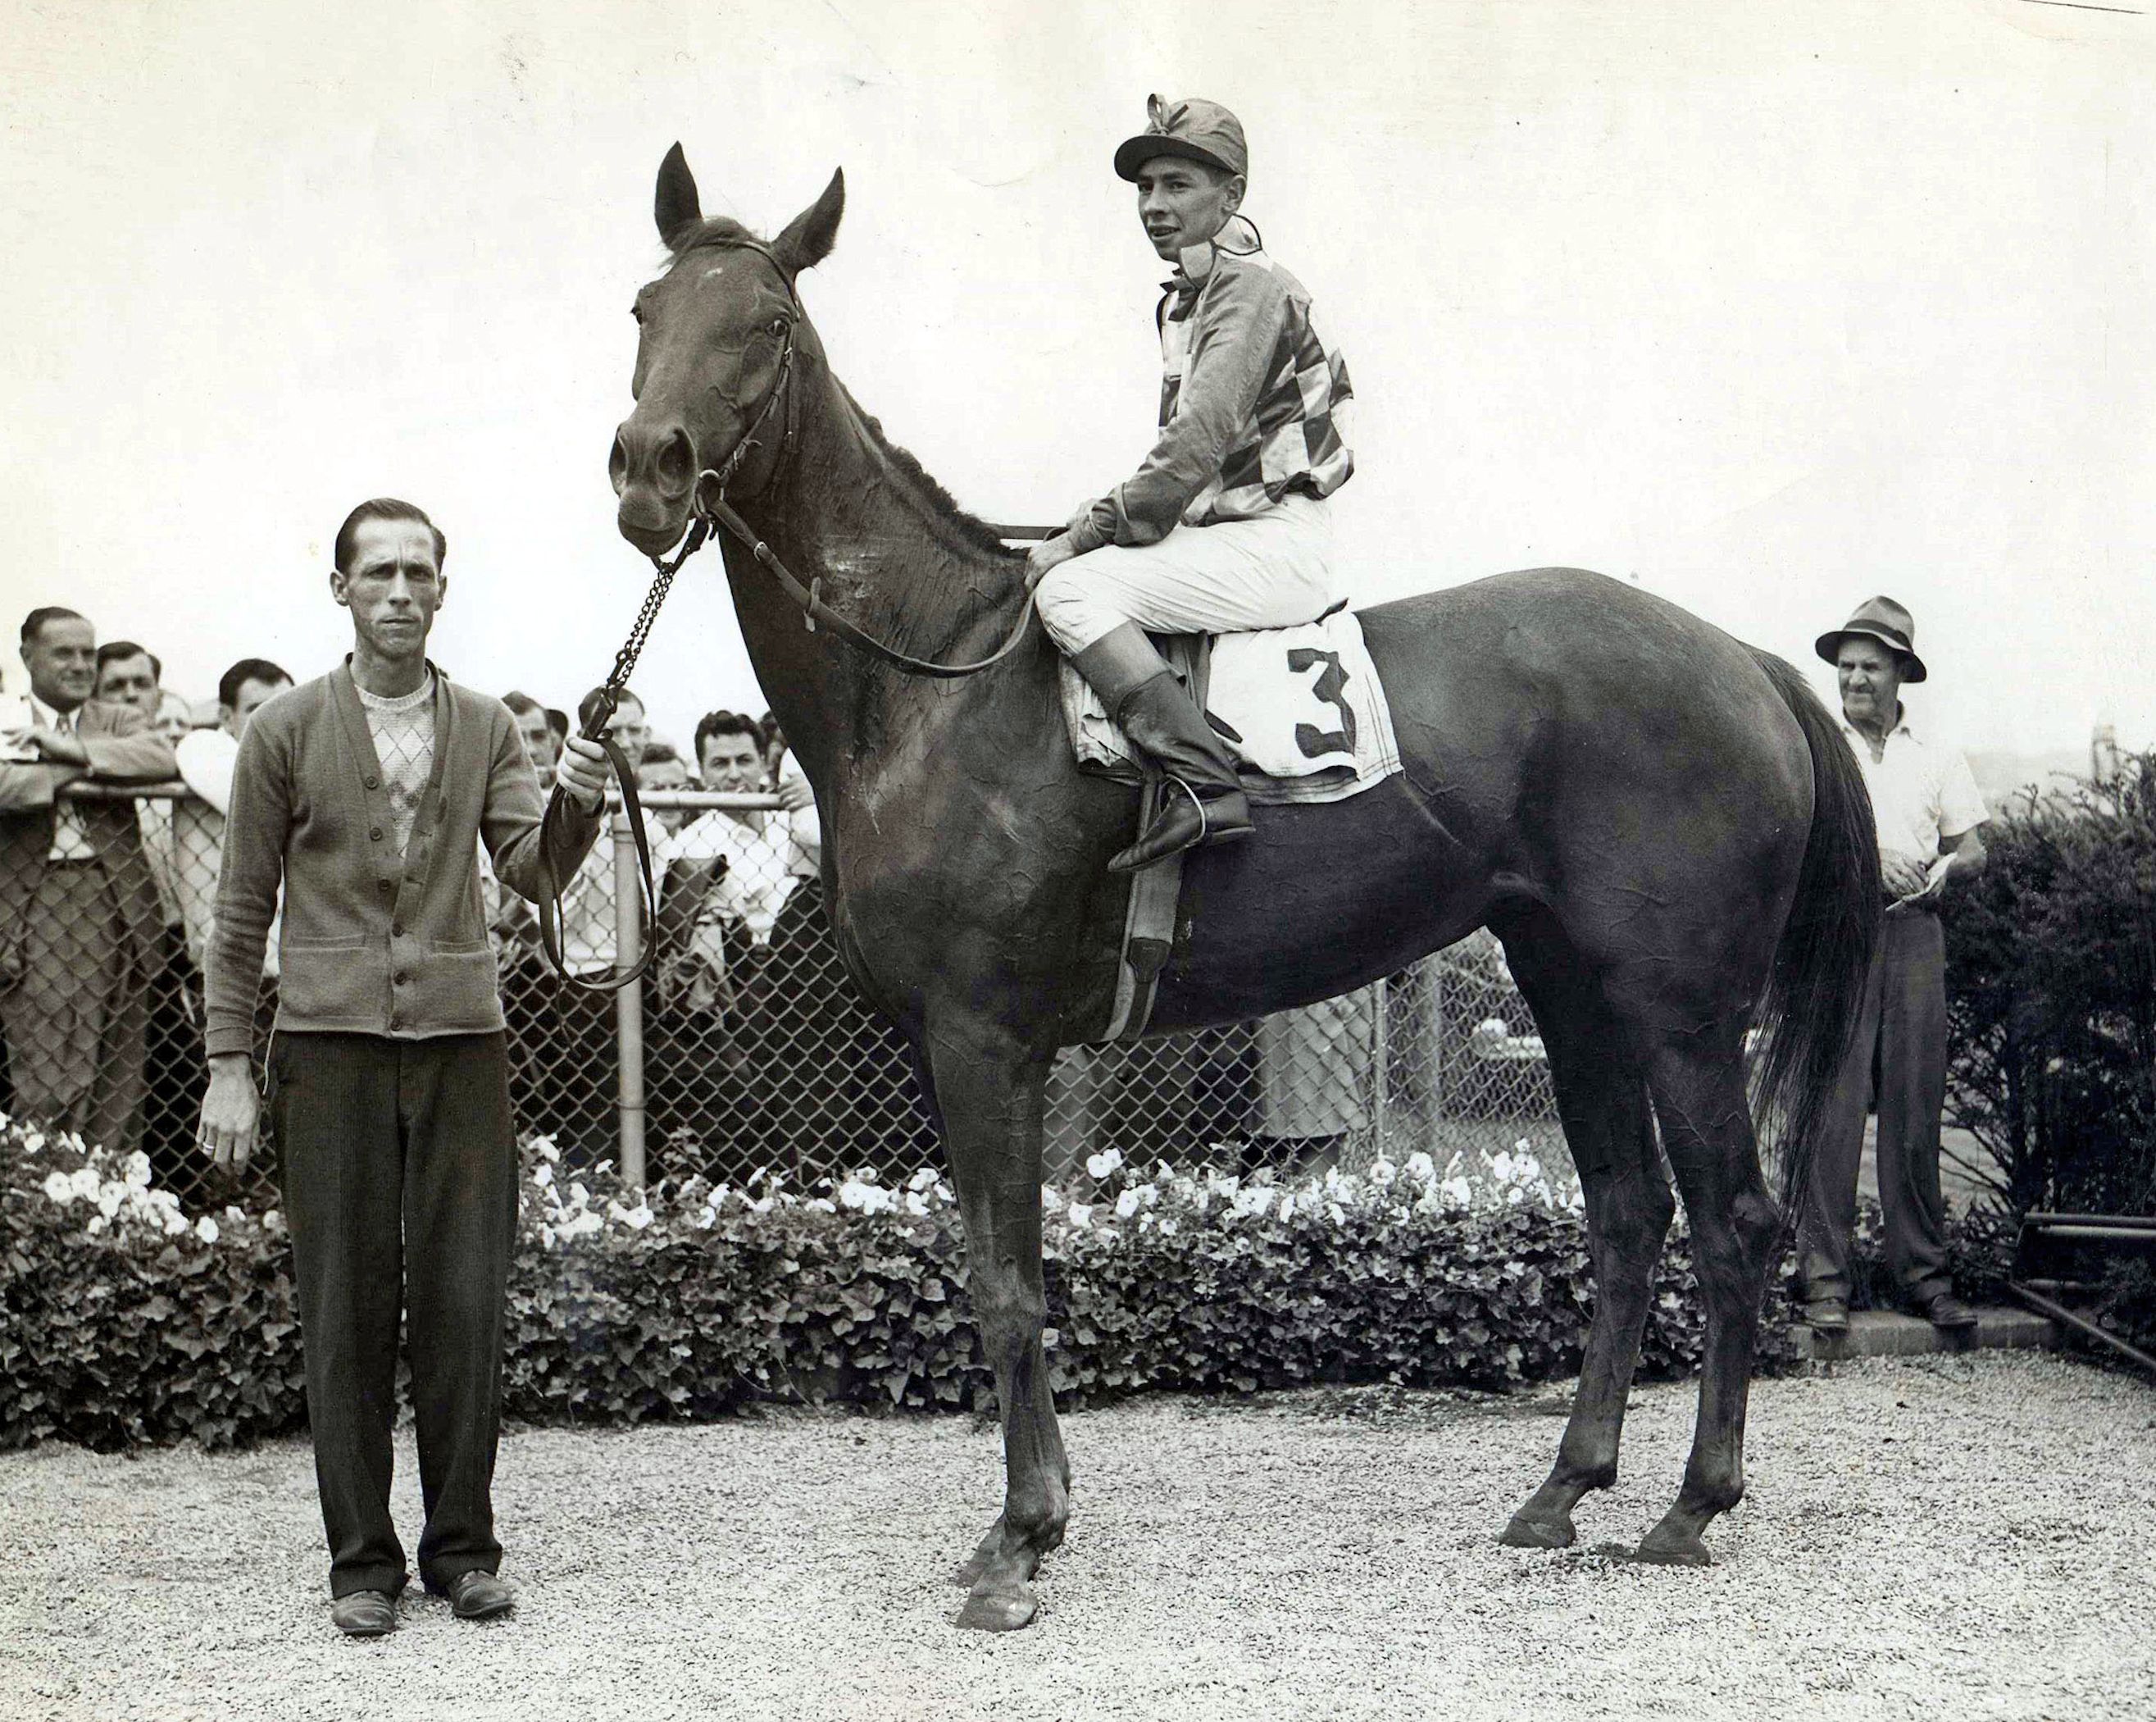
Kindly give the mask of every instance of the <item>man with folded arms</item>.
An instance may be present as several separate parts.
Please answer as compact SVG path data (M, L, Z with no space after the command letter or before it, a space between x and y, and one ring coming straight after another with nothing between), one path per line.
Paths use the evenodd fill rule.
M426 657L427 636L446 591L444 537L413 505L382 498L357 507L337 533L330 591L354 623L353 652L328 675L285 692L254 713L239 744L208 960L207 1048L211 1068L201 1139L219 1164L244 1164L255 1139L259 1103L249 1058L266 933L283 885L280 1002L268 1074L295 1265L318 1483L328 1540L334 1623L355 1637L392 1631L406 1565L390 1514L396 1349L403 1290L426 1523L417 1551L422 1581L465 1619L497 1616L511 1607L492 1519L506 1287L517 1207L504 1022L475 870L482 839L500 880L527 898L540 890L547 857L557 878L571 877L597 835L608 764L596 745L572 739L557 777L566 793L558 817L547 816L515 718L499 701L451 683Z

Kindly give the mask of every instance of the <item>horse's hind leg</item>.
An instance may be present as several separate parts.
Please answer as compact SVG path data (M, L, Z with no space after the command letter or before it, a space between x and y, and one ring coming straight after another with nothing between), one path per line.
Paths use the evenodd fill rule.
M995 1375L1004 1437L1007 1485L1003 1512L956 1576L971 1587L957 1624L982 1630L1007 1631L1029 1624L1037 1609L1030 1583L1042 1557L1060 1543L1068 1514L1069 1468L1054 1407L1042 1343L1046 1308L1042 1264L1040 1190L1047 1062L1026 1053L985 1024L932 1024L927 1057L967 1235L972 1302L984 1351Z
M1761 1175L1746 1089L1739 1030L1717 1031L1713 1045L1693 1040L1666 1042L1654 1054L1648 1074L1664 1145L1684 1200L1707 1319L1694 1443L1678 1499L1638 1548L1640 1558L1668 1564L1706 1565L1712 1560L1702 1534L1712 1518L1735 1505L1743 1494L1743 1440L1759 1312L1780 1232L1780 1219Z
M1523 911L1501 929L1511 966L1542 1031L1565 1136L1581 1176L1596 1291L1595 1309L1573 1409L1550 1476L1512 1518L1500 1540L1514 1547L1564 1548L1574 1540L1572 1511L1586 1492L1610 1486L1615 1480L1623 1419L1650 1296L1650 1280L1675 1207L1651 1133L1644 1074L1629 1032L1604 1002L1588 967L1546 911Z

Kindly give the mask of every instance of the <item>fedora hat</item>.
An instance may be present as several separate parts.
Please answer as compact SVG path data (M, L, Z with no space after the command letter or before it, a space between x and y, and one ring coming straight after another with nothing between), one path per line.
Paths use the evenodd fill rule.
M1846 635L1861 635L1874 639L1890 648L1906 662L1902 680L1907 683L1922 682L1928 677L1926 666L1913 648L1913 621L1907 608L1883 595L1868 599L1858 606L1841 628L1820 635L1815 645L1818 656L1830 664L1836 662L1840 645Z
M1168 99L1157 95L1147 96L1147 130L1123 141L1114 152L1113 165L1117 176L1134 182L1144 162L1164 156L1175 156L1201 162L1235 175L1247 175L1247 147L1241 124L1229 111L1216 103L1199 98Z

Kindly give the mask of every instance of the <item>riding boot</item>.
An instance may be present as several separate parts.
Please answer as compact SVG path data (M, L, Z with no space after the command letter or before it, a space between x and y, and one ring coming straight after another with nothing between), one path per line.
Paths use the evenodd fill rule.
M1101 695L1109 715L1163 774L1167 789L1152 822L1135 843L1110 860L1111 871L1132 871L1192 847L1248 835L1254 827L1233 759L1173 672L1137 624L1125 623L1073 657L1074 668Z

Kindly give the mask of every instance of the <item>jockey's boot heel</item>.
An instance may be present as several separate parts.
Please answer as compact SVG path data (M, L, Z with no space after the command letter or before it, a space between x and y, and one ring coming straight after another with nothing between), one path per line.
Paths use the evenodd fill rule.
M1101 694L1111 717L1122 725L1132 742L1158 766L1168 780L1160 810L1137 840L1110 860L1111 871L1132 871L1192 847L1245 837L1253 830L1249 805L1237 777L1235 761L1183 685L1137 624L1125 623L1073 657L1074 668Z

